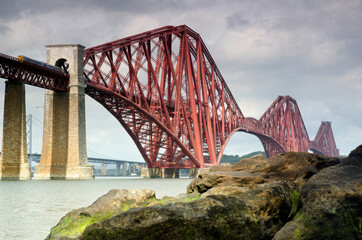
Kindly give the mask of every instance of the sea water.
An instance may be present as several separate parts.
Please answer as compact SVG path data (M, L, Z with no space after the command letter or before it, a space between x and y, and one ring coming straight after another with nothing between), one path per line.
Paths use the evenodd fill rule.
M181 193L185 193L187 185L193 180L187 178L171 179L149 179L134 177L99 177L94 180L41 180L19 181L0 181L0 239L8 240L35 240L44 239L49 233L51 228L54 227L65 214L74 209L88 206L101 196L105 194L112 189L146 189L155 190L157 199L166 196L176 196Z

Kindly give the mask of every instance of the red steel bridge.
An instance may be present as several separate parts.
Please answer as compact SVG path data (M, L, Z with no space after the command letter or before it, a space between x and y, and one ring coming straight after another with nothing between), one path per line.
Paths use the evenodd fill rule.
M231 136L236 132L244 132L252 134L259 138L268 157L289 151L302 152L313 151L329 156L339 156L333 135L330 122L323 122L314 140L310 140L299 109L296 100L289 96L279 96L259 119L244 116L200 35L185 25L180 26L167 26L89 48L84 50L84 74L87 94L105 107L120 123L132 138L149 168L201 168L206 166L219 164L223 151ZM0 77L11 80L24 81L28 84L58 91L67 91L69 75L64 72L1 54L0 59Z

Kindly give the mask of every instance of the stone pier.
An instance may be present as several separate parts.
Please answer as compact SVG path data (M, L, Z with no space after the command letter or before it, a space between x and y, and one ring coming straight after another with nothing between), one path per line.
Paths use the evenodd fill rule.
M116 170L115 174L116 176L120 176L121 175L120 171L121 167L121 163L116 163Z
M128 171L127 167L127 163L125 161L122 166L123 166L122 169L122 176L127 176L127 171Z
M47 90L45 95L44 116L43 143L40 163L35 167L34 179L90 179L94 178L94 170L93 166L88 164L86 146L85 106L85 95L84 90L85 86L83 76L83 54L84 46L74 44L72 45L51 45L47 46L47 62L53 65L66 60L69 65L69 72L70 76L68 92L62 92Z
M30 171L30 165L28 161L27 149L26 126L25 92L25 87L24 83L13 80L7 80L5 90L4 110L3 127L2 148L0 160L0 180L28 180L31 178Z
M141 171L141 177L146 178L179 178L179 169L171 169L153 168L142 168Z
M199 168L192 168L190 169L190 173L189 177L192 178L197 178L199 173Z

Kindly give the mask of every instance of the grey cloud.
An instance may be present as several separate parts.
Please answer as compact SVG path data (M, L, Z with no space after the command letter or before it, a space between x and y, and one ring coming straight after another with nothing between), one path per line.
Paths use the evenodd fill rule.
M244 16L243 12L239 11L235 12L232 15L228 16L226 20L227 20L228 27L232 28L236 28L243 27L249 25L249 21L245 19L244 20Z
M71 7L71 0L57 1L35 0L34 1L20 0L2 0L0 4L1 4L0 11L0 19L8 21L8 20L19 19L23 13L34 14L38 14L51 11L55 9L61 9L68 6Z
M50 12L77 8L81 8L85 11L90 8L95 8L101 11L113 12L146 13L152 13L162 11L168 9L172 9L174 10L180 7L189 6L188 1L182 2L178 1L158 0L153 0L149 1L145 0L137 0L133 1L123 0L103 0L101 1L97 0L81 1L65 0L59 1L37 0L28 1L26 0L2 0L0 10L0 19L6 20L19 18L24 13L35 15L36 14L41 14Z
M0 24L0 34L4 34L4 35L10 31L12 30L8 27L4 25Z

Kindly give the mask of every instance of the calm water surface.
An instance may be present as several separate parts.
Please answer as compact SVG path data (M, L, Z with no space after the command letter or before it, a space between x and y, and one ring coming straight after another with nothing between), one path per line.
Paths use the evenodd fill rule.
M51 228L57 224L61 217L73 209L87 206L94 202L97 198L106 193L112 189L146 189L155 190L157 199L166 196L175 196L181 193L185 193L187 186L193 179L152 179L115 177L113 178L97 178L94 180L50 181L39 180L23 181L0 181L0 240L11 240L33 240L43 239L48 235Z

